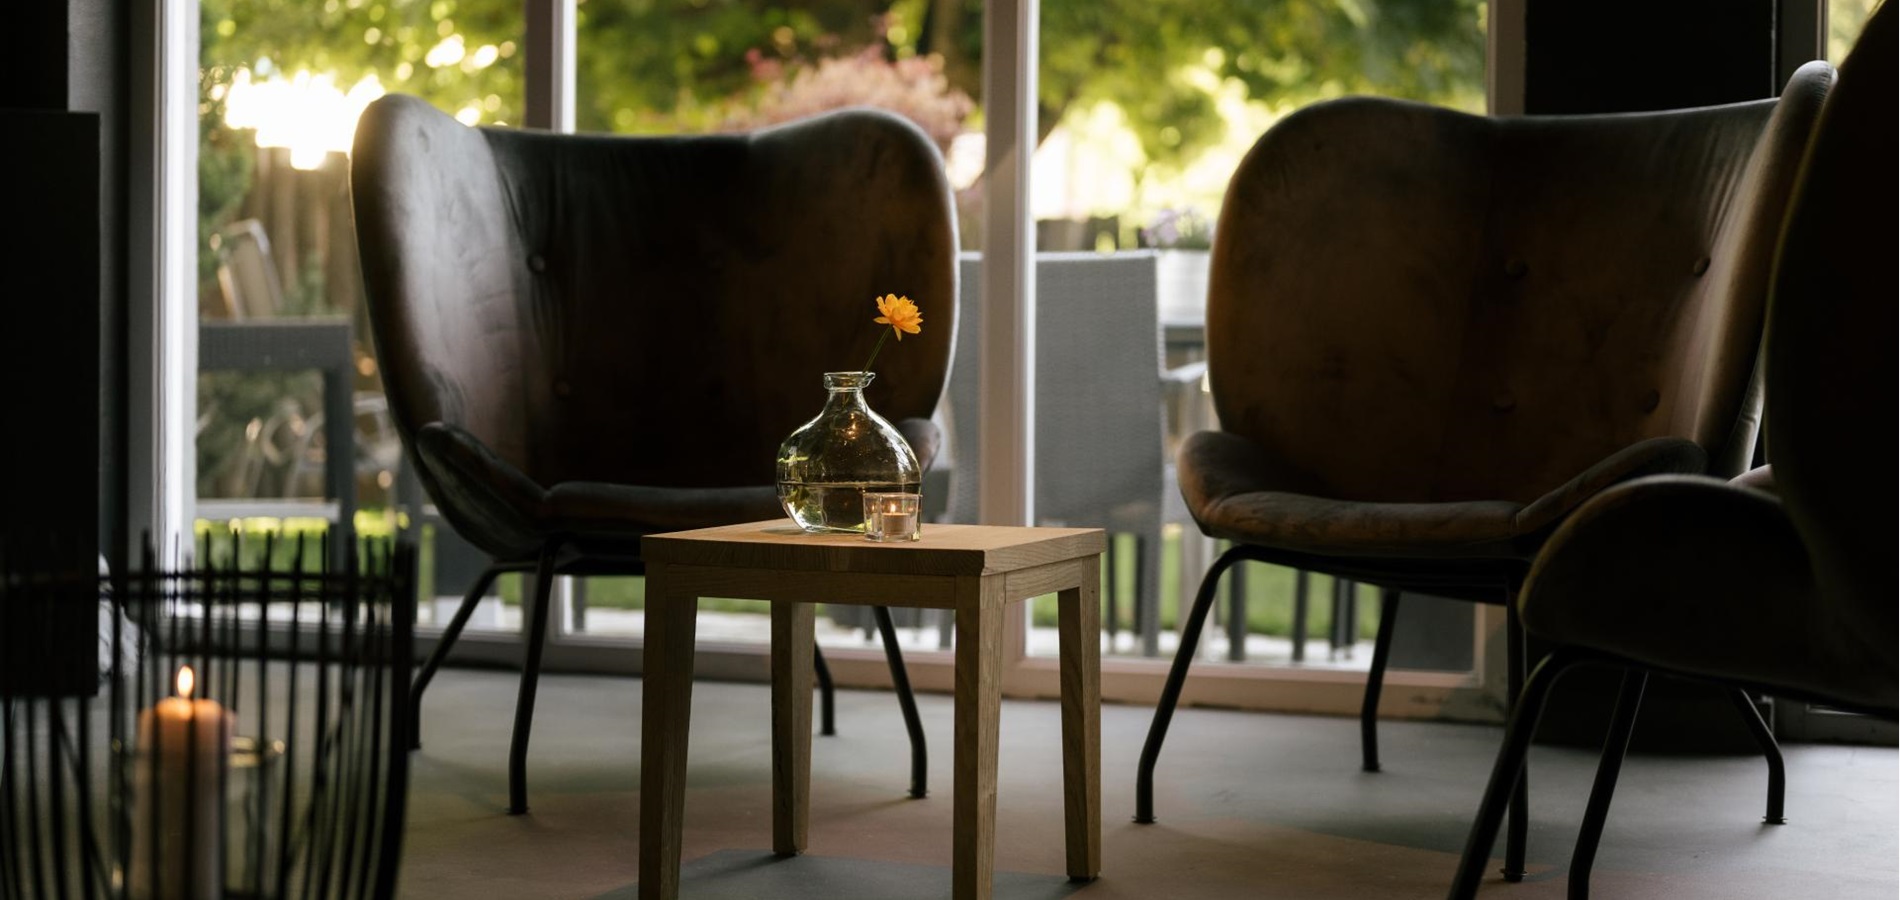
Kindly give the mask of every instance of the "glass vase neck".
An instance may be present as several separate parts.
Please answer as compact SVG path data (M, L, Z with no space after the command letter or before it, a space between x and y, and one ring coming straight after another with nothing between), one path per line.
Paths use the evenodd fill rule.
M875 377L875 373L866 371L850 371L846 372L828 372L823 375L825 389L833 393L844 392L861 391L871 383Z

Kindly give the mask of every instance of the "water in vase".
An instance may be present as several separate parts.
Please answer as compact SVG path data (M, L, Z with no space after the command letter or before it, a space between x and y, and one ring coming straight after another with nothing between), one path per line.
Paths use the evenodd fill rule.
M779 483L779 498L783 506L801 528L811 532L864 533L865 528L862 494L868 492L919 492L919 482L810 482L788 481Z
M778 495L784 510L804 531L818 533L864 533L863 494L869 492L918 492L922 470L912 449L896 429L867 405L862 392L875 376L867 372L831 372L824 375L827 400L819 415L796 430L780 446L777 462Z

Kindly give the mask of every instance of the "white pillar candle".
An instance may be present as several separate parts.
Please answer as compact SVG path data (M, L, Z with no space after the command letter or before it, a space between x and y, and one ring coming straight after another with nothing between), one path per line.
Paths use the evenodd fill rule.
M918 539L920 496L914 493L894 492L867 492L864 497L866 536L870 540L884 542L913 541Z
M165 698L139 714L131 828L134 849L128 894L136 900L217 900L222 894L222 825L225 805L220 776L231 747L232 718L221 704L209 699L191 699L196 676L190 666L181 666L176 679L177 696Z
M910 540L917 533L917 515L912 513L886 511L882 516L881 525L881 535L886 540Z

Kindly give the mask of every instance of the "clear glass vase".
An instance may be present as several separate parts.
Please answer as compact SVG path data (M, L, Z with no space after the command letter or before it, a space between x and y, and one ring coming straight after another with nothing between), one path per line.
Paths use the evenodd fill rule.
M784 509L801 528L812 533L863 533L865 525L862 495L867 492L918 492L922 472L914 451L895 428L867 406L862 392L875 376L869 372L825 372L824 384L829 396L820 414L793 432L780 447L777 463L777 491Z

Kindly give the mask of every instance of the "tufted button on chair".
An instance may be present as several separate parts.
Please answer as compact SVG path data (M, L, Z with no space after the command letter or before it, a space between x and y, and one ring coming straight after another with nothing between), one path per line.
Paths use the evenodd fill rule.
M1899 143L1895 127L1896 14L1890 1L1876 11L1830 93L1804 162L1776 259L1764 352L1770 469L1758 469L1730 482L1688 475L1646 478L1607 490L1577 511L1551 538L1529 573L1519 604L1526 629L1557 648L1540 666L1517 702L1451 897L1473 896L1549 688L1564 672L1584 662L1624 669L1623 686L1570 870L1570 897L1587 896L1589 871L1650 671L1727 685L1747 704L1743 691L1759 691L1894 719L1900 708L1897 614L1894 409L1900 294L1895 268ZM1771 771L1768 821L1780 821L1780 768Z
M1772 251L1799 160L1833 72L1822 62L1796 72L1780 99L1659 113L1565 117L1484 118L1402 101L1356 97L1313 105L1288 117L1260 139L1231 179L1213 249L1207 317L1209 379L1221 429L1192 435L1179 451L1178 474L1187 505L1203 532L1235 544L1207 573L1191 611L1137 771L1137 821L1153 821L1153 771L1219 578L1237 560L1260 560L1381 586L1383 612L1362 712L1363 768L1378 770L1375 719L1400 591L1511 605L1530 560L1567 515L1606 487L1649 474L1737 474L1749 463L1761 403L1755 373ZM1518 790L1506 876L1522 876L1525 792ZM1522 633L1513 611L1507 629L1511 697L1523 679Z
M461 125L415 97L389 96L371 104L359 123L352 165L353 200L373 332L394 419L428 494L457 533L493 557L415 685L415 700L497 571L535 571L539 595L532 607L510 759L510 810L526 811L525 762L553 575L639 574L641 535L779 517L774 468L779 442L822 407L821 373L858 365L878 336L872 297L892 291L916 299L931 326L879 359L880 376L867 392L872 406L899 426L927 468L940 439L929 419L944 390L955 331L955 220L940 153L914 126L890 114L853 109L751 134L646 138L562 135ZM894 679L904 685L901 661L893 657Z

